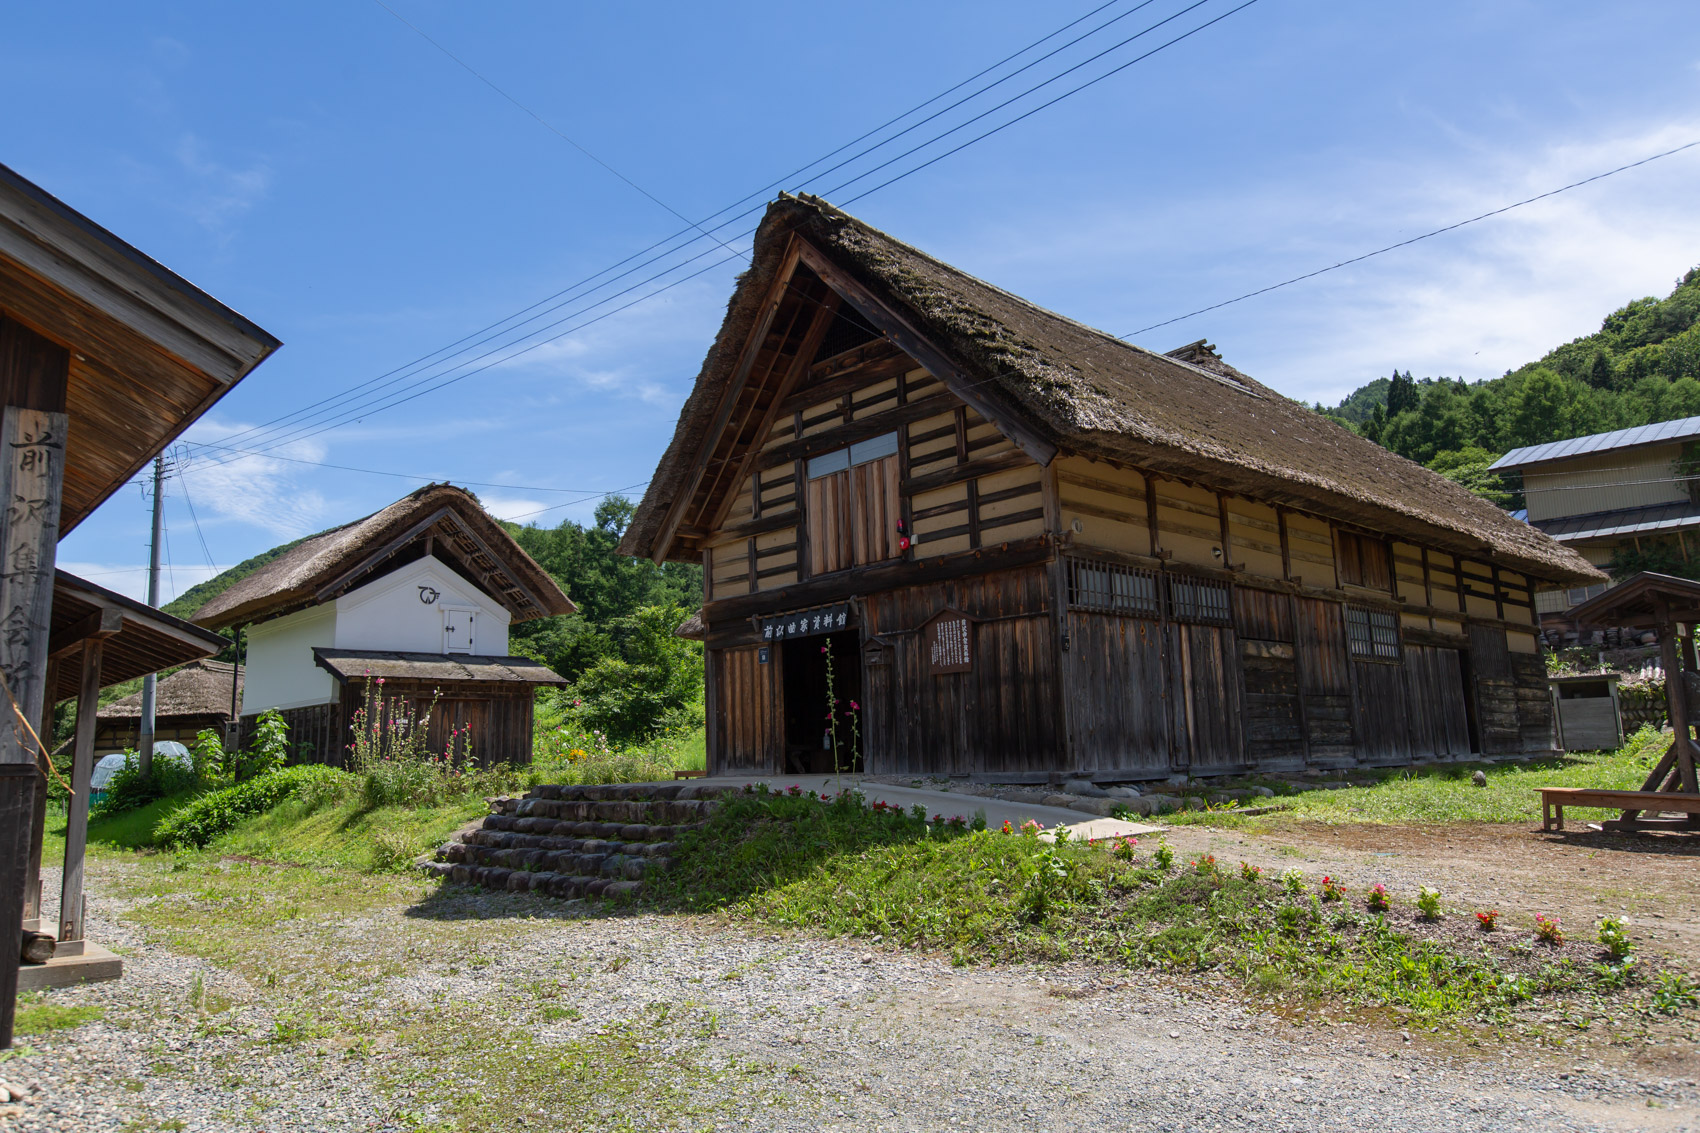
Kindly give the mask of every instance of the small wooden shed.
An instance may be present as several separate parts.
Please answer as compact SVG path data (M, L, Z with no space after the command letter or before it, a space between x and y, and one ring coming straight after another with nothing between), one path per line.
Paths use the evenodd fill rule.
M239 666L211 660L194 661L157 681L155 740L170 740L192 747L201 730L214 730L223 740L232 718L232 708L240 703L242 672ZM101 707L97 715L98 728L94 748L96 756L137 749L143 698L139 691Z
M1552 690L1558 746L1566 751L1590 751L1612 749L1622 745L1623 727L1618 691L1621 673L1602 673L1550 677L1548 682Z
M410 714L430 713L431 749L440 752L449 733L480 763L530 761L534 690L566 683L543 664L507 654L510 624L576 610L558 584L467 491L447 484L431 484L365 518L308 538L212 599L193 615L195 623L215 629L234 628L247 638L240 728L249 736L261 711L276 709L287 723L295 758L341 766L346 760L355 713L365 698L367 681L384 678L386 697L405 697Z

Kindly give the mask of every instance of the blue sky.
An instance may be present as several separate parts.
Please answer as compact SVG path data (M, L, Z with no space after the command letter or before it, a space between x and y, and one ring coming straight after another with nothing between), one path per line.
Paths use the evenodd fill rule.
M646 301L436 392L312 436L242 433L437 350L679 230L680 221L491 89L374 0L284 5L160 4L21 5L0 40L0 159L280 336L286 344L189 434L194 441L270 448L256 457L194 447L167 500L170 594L275 543L371 512L422 481L321 467L325 463L473 483L498 515L588 519L590 496L647 480L722 314L739 262L723 263ZM1075 318L1121 334L1699 138L1700 25L1684 2L1371 4L1260 0L1193 37L849 207L860 216L939 257ZM763 187L1097 6L1003 3L452 5L440 0L385 0L398 13L542 118L678 212L696 219ZM1455 233L1135 339L1158 350L1208 336L1231 362L1295 398L1330 401L1390 369L1488 378L1596 327L1604 312L1634 296L1661 294L1700 257L1700 148ZM62 544L61 564L139 594L148 541L146 501L127 487ZM1086 41L843 173L784 184L817 192L1194 2L1154 0ZM1159 30L887 171L888 176L1240 3L1209 0ZM1134 9L1140 0L1117 0L1068 36ZM610 306L723 258L720 250Z

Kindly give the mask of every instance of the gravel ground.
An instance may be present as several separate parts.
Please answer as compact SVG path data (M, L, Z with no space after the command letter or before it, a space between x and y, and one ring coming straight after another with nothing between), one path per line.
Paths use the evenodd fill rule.
M0 1128L28 1130L321 1130L461 1127L469 1098L485 1108L478 1128L872 1130L1006 1129L1293 1130L1700 1130L1700 1067L1683 1080L1646 1080L1598 1065L1579 1066L1527 1049L1473 1052L1378 1028L1318 1019L1297 1024L1139 976L1084 967L960 969L939 958L660 916L596 917L557 901L451 889L414 907L383 907L316 928L328 953L354 947L417 955L385 976L317 1000L236 961L228 968L145 944L131 906L108 896L156 865L109 858L91 863L91 936L127 955L123 981L54 993L49 1003L104 1005L103 1020L30 1038L0 1075L29 1094ZM288 1038L290 1022L320 1008L340 1021L330 1033ZM395 1021L409 1019L446 1021L438 1031L408 1031Z

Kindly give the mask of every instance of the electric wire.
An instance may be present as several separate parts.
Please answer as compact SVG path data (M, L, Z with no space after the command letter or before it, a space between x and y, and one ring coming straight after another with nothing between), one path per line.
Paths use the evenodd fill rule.
M488 370L494 365L505 363L622 311L703 274L737 257L730 256L714 261L697 271L658 287L630 302L554 334L501 357L498 361L457 374L452 370L415 381L410 388L412 392L394 396L390 400L379 403L369 402L361 407L334 415L331 420L318 422L318 428L307 426L266 441L269 447L317 435L369 413L385 411ZM936 156L858 195L856 200L899 181L967 147L985 139L1090 86L1197 33L1253 4L1257 0L1246 0L1242 4L1177 37L1129 62L1120 65L1050 100L955 147L947 153ZM712 253L712 248L679 264L666 268L612 296L589 305L510 343L460 364L464 366L510 349L519 342L556 329L576 317L659 279L676 270ZM1004 106L1048 84L1047 80L999 106ZM1193 10L1209 0L1197 0L1177 16ZM960 127L954 127L936 136L932 141L947 136ZM1175 19L1172 15L1152 26L1156 27ZM756 230L751 229L733 238L738 240ZM827 191L833 192L858 178ZM911 153L926 146L929 142L913 148ZM1139 37L1137 35L1123 41L1123 45ZM1101 58L1102 52L1093 58Z
M460 366L469 365L482 360L484 358L489 356L493 353L499 353L501 350L511 348L512 346L525 341L529 338L547 331L556 329L572 319L589 312L598 306L612 301L630 293L647 284L655 281L661 278L670 272L689 265L703 258L704 256L712 254L713 249L707 249L683 261L668 268L665 268L658 272L642 280L637 283L611 295L605 297L597 302L570 313L562 318L534 331L530 332L499 347L495 351L491 351L477 357L458 364ZM280 421L287 419L297 418L305 414L316 416L321 419L318 423L322 423L325 414L329 413L332 405L336 403L345 402L354 391L372 384L373 383L363 383L362 386L355 387L346 393L318 405L306 407L302 410L298 410L282 419L277 419ZM574 302L574 299L567 299L564 303L558 304L538 314L534 315L523 323L508 327L476 342L470 347L466 347L469 349L493 340L494 338L499 337L503 334L509 333L530 322L534 321L538 318L549 313L550 311L557 310L566 303ZM993 67L981 72L982 75L991 70L994 70L1003 63L1017 57L1021 54L1035 46L1039 43L1043 43L1046 39L1053 38L1063 30L1076 24L1096 13L1101 11L1109 5L1102 5L1097 8L1069 24L1064 26L1064 28L1052 33L1048 36L1041 39L1034 44L1029 46L1021 51L1019 51L1008 57L1003 61L998 64L994 64ZM624 272L596 288L595 290L599 290L604 287L630 274L634 271L640 270L644 267L651 265L673 253L689 246L689 241L686 245L682 245L680 249L671 249L661 254L631 268ZM331 418L338 420L339 424L348 419L352 419L357 415L362 415L367 412L376 411L385 406L375 406L370 401L365 405L361 406L357 409L350 409L340 410L334 414L330 414ZM958 129L962 128L958 126L937 135L908 152L914 152L916 149L925 148L925 146L937 141ZM384 375L387 377L392 377L393 380L383 383L384 386L389 386L407 378L415 376L418 371L412 373L396 375L396 371L392 371L389 375ZM1051 80L1047 80L1033 87L1029 88L1020 95L1015 96L1015 99L1008 100L999 107L1007 105L1010 101L1014 101L1029 94L1043 86L1054 80L1054 78ZM235 436L245 435L246 433L257 432L263 432L268 431L275 432L276 430L269 427L277 422L272 422L265 425L253 427L253 429L244 431L244 434L236 434ZM720 225L716 225L716 229L724 226L724 224L728 224L748 214L758 210L750 209L732 218ZM420 380L414 383L415 386L432 381L436 378L444 376L443 374L438 374L419 379ZM990 89L995 86L1013 76L1006 76L992 84L990 84L975 93L978 94ZM752 228L740 233L732 238L734 240L739 240L752 233L757 230ZM703 273L699 271L691 274L683 279L674 281L672 286L676 286L681 283L687 280ZM565 291L556 293L556 297L551 297L551 300L546 300L539 304L534 304L533 307L534 308L548 302L552 301L552 299L560 296L566 294L566 291L570 291L574 288L569 288ZM560 335L556 335L551 341L558 338L567 333L572 333L582 327L571 327ZM912 110L891 120L886 125L899 121L908 114L915 112ZM1127 40L1125 40L1115 48L1108 49L1113 51L1138 37L1137 35ZM998 131L994 130L981 135L979 138L974 139L974 141L982 140L985 138ZM1171 20L1176 17L1171 16L1151 27L1159 26ZM930 100L926 103L921 104L921 108L927 105L945 95L939 95ZM711 269L729 260L720 260L708 266ZM963 84L958 84L956 88L952 88L952 90L957 89L969 82L973 81L973 76L969 80L965 80ZM1104 27L1110 26L1106 23L1094 29L1093 32L1087 34L1092 34ZM440 365L449 360L445 357L432 365ZM884 184L890 184L902 179L901 176L892 179ZM885 128L883 124L881 127L877 127L869 133L876 133ZM491 326L499 326L503 322L507 322L511 321L511 316L509 320L502 320ZM276 437L271 437L267 443L272 443L280 439ZM820 163L817 161L803 167L803 169L809 169L812 165ZM1199 5L1196 3L1184 11L1190 11ZM1091 57L1094 59L1101 58L1104 52L1100 52L1098 55ZM1082 64L1078 64L1068 70L1071 71L1078 69ZM1144 3L1132 10L1136 11L1146 6ZM451 346L467 341L464 337L462 340L457 340L457 344L451 344ZM1148 28L1139 35L1147 34L1152 29ZM970 121L978 120L980 118L984 117L983 113ZM473 337L482 332L474 332L474 335L466 336L469 338ZM398 367L398 370L406 370L408 366ZM481 372L488 367L482 367L475 372ZM667 288L657 289L656 294L663 290ZM1079 38L1085 38L1080 37L1070 43L1079 42ZM448 373L452 373L452 369L448 371L444 371L444 374ZM840 150L835 152L841 152L845 147L840 147ZM455 353L465 353L464 349ZM433 355L441 353L441 351L435 351ZM429 359L432 355L427 355L423 357ZM835 192L837 187L833 190L828 190L828 192ZM952 105L961 105L961 101ZM964 145L956 149L966 148ZM936 158L932 160L935 162L940 159ZM1029 116L1032 112L1029 112L1029 115L1023 115L1023 117ZM1100 80L1104 77L1108 76L1100 76ZM916 168L924 168L925 165ZM659 245L651 245L652 248ZM455 355L449 355L450 359ZM929 162L925 164L931 164L934 162ZM945 94L951 93L948 90ZM773 184L778 184L781 182L776 182ZM643 253L637 253L636 255L640 255ZM860 196L868 195L865 193ZM1185 13L1176 13L1178 15ZM1021 73L1018 70L1016 74ZM1052 101L1061 101L1059 99ZM955 149L951 152L957 152ZM838 165L832 168L838 168ZM665 240L660 243L666 243ZM739 256L744 253L738 253ZM729 259L736 257L727 257ZM528 311L533 308L527 308ZM284 439L293 439L287 437ZM1013 124L1013 122L1005 124ZM864 153L872 151L864 151ZM875 168L883 168L883 166ZM765 188L762 192L766 192ZM593 279L596 277L588 277ZM1204 3L1204 0L1199 1ZM1050 53L1055 55L1055 52ZM1047 54L1046 58L1050 57ZM832 156L829 153L828 157ZM633 258L628 256L628 259ZM1084 85L1091 85L1090 83ZM973 144L971 142L966 144ZM878 187L885 187L883 185ZM1231 12L1227 14L1233 14ZM1109 22L1115 22L1113 20ZM1068 93L1074 93L1073 91ZM745 198L746 200L751 198ZM909 171L914 172L915 170ZM1064 72L1065 74L1069 72ZM410 363L409 365L414 365Z
M690 225L565 288L516 312L437 349L356 385L343 393L245 430L233 437L265 429L267 426L292 419L322 404L342 401L359 390L416 366L425 364L433 358L488 332L499 332L503 325L592 283L600 277L694 230L697 225ZM699 223L705 223L739 206L758 199L765 200L768 193L800 176L814 166L875 135L905 118L990 73L1120 1L1109 0L1097 7L923 102L900 113L839 147L711 214ZM630 269L637 270L693 243L694 239ZM722 227L756 210L750 209L715 226ZM473 345L489 341L486 337ZM621 278L630 271L613 278ZM989 86L976 93L983 93Z

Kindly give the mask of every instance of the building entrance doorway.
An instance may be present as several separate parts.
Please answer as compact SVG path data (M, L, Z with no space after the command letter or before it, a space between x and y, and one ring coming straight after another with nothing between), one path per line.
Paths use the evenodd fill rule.
M785 722L785 772L793 774L824 774L862 771L859 737L862 714L862 674L859 632L849 630L780 642Z

